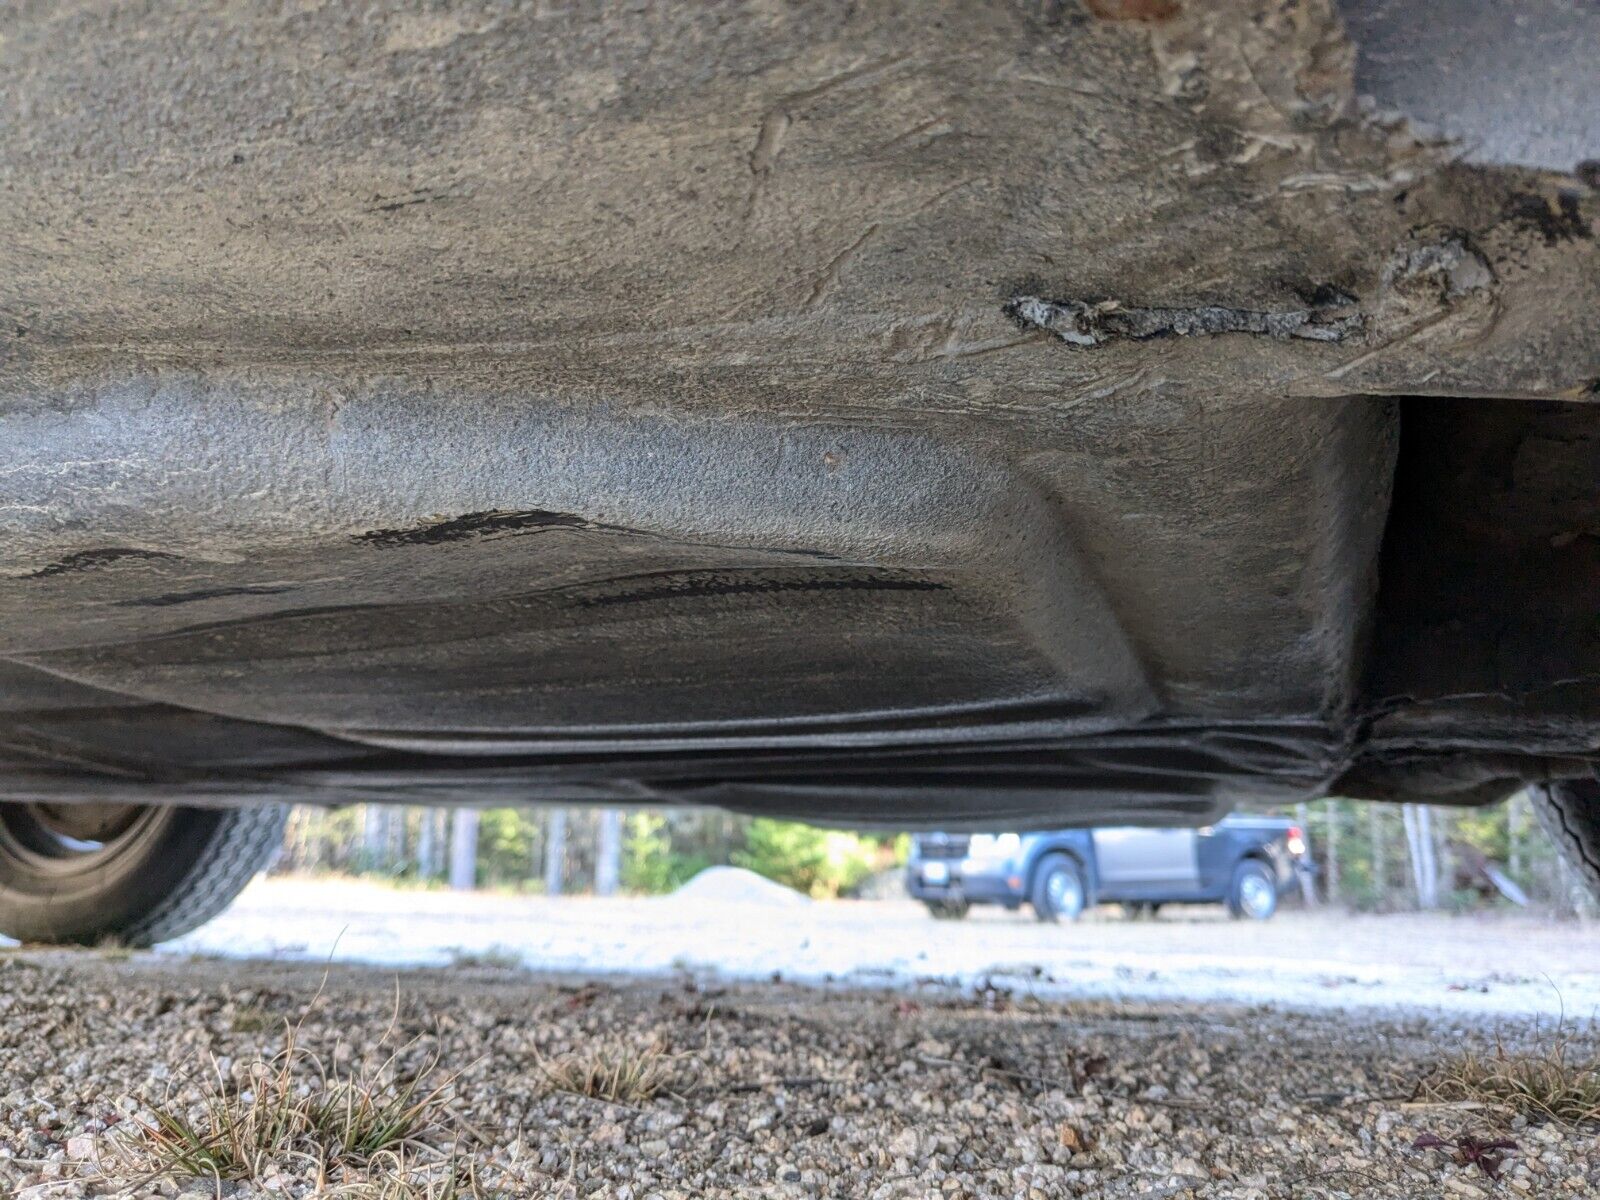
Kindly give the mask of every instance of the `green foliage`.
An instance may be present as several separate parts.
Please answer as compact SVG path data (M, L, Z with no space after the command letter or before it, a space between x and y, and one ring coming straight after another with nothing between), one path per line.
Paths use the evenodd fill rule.
M1384 910L1389 901L1386 889L1379 884L1374 877L1370 850L1363 846L1351 848L1361 856L1345 862L1341 876L1339 900L1353 910L1359 912L1379 912Z
M800 823L761 818L752 821L746 835L746 848L731 855L733 863L816 897L833 897L858 885L875 870L883 850L881 842L848 832L820 829Z
M1503 863L1509 858L1510 832L1507 805L1497 805L1492 807L1473 810L1458 810L1450 815L1450 835L1480 850L1489 858Z
M674 847L674 833L667 820L659 814L642 811L629 814L625 824L622 880L624 887L632 891L654 894L670 892L712 863L705 854L677 852Z
M533 873L533 858L539 833L533 810L513 808L485 809L480 816L478 843L478 877L480 882L492 884L521 883Z
M896 867L904 867L909 858L912 844L912 835L908 833L900 833L890 840L888 848L890 860L886 865Z

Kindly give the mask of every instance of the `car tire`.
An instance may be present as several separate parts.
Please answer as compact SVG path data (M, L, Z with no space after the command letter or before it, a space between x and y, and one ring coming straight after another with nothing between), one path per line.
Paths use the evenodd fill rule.
M926 901L926 907L935 920L960 920L966 918L970 909L970 904L964 901L938 900L940 901Z
M220 809L154 806L0 803L0 933L24 942L94 944L111 941L128 946L147 946L193 930L225 909L256 874L269 865L281 847L288 809L281 805Z
M1600 901L1600 780L1565 780L1529 787L1529 793L1540 823L1567 863L1581 879L1592 896Z
M1055 854L1044 857L1035 869L1031 900L1037 919L1042 922L1077 921L1087 904L1087 890L1081 866L1070 856Z
M1230 885L1227 902L1230 913L1235 919L1267 920L1274 915L1278 904L1278 891L1272 871L1268 865L1256 859L1245 859L1237 865Z

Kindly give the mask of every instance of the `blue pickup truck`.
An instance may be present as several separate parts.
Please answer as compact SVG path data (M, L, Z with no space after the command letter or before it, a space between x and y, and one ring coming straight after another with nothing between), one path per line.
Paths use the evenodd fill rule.
M1118 902L1133 914L1153 914L1165 903L1225 903L1234 917L1263 920L1274 915L1280 895L1310 868L1304 831L1283 818L1237 815L1201 829L1116 827L1016 834L925 834L914 838L907 870L907 889L938 919L960 919L973 904L999 904L1014 910L1029 903L1040 921L1075 920L1090 904Z

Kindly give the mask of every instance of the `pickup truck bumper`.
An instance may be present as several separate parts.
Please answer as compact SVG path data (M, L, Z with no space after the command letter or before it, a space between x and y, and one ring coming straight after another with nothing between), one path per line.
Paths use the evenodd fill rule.
M1020 867L1010 867L967 859L915 862L907 866L906 889L914 899L925 901L963 900L970 903L997 903L1014 907L1026 900L1026 878Z

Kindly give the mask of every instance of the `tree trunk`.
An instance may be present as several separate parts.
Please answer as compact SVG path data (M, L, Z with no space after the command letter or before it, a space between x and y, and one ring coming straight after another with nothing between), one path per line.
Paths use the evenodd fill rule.
M620 810L607 809L600 812L598 825L595 876L595 890L597 895L610 896L616 893L619 884L622 842L622 814Z
M1381 805L1377 803L1368 803L1368 834L1370 842L1372 891L1375 905L1381 906L1387 891L1387 872L1385 834Z
M406 811L403 807L392 806L387 809L388 816L385 845L385 871L393 872L405 862L407 857L406 840Z
M1339 853L1339 836L1340 814L1335 800L1327 802L1326 817L1326 889L1328 901L1332 904L1338 905L1341 892L1341 867Z
M459 808L454 811L451 845L449 883L452 888L458 890L471 890L475 887L479 814L475 809Z
M1438 908L1440 900L1440 861L1438 837L1438 824L1433 808L1423 804L1419 809L1419 829L1427 860L1427 908Z
M1407 860L1411 868L1413 895L1419 908L1421 906L1423 886L1420 858L1416 843L1416 827L1414 807L1405 803L1402 807L1402 823L1407 846Z
M548 815L545 844L544 869L546 895L557 896L563 894L566 856L567 826L567 811L559 808L550 811Z
M1407 834L1419 907L1427 911L1437 907L1439 882L1438 859L1434 842L1434 823L1431 808L1425 805L1406 805L1405 810L1409 819Z
M1523 848L1523 830L1525 826L1527 795L1525 791L1519 791L1509 799L1507 809L1508 872L1512 879L1522 884Z
M1317 901L1314 877L1310 869L1302 869L1297 871L1303 902L1308 909L1316 907ZM1296 823L1301 830L1309 852L1311 845L1311 836L1308 804L1298 803L1296 807ZM1308 855L1308 862L1314 862L1314 858Z
M426 880L433 878L437 872L437 846L436 839L437 831L434 820L434 809L423 809L420 815L416 856L419 879Z
M1445 895L1454 890L1454 858L1449 848L1449 842L1454 830L1453 810L1428 807L1430 826L1432 833L1434 886L1436 905L1443 902Z
M362 836L364 864L367 870L377 870L383 865L387 838L387 808L381 805L369 804L364 807Z

